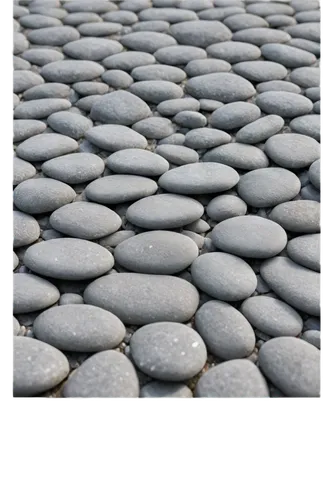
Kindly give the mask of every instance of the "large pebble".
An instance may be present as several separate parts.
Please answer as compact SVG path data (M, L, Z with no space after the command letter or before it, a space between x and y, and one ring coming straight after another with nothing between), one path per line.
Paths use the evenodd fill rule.
M309 178L314 187L320 191L320 160L321 159L317 160L311 164L308 172L309 174Z
M231 66L228 62L218 59L198 59L190 61L186 66L185 69L186 74L190 77L192 77L218 72L227 72L231 70Z
M215 73L194 77L188 80L185 87L187 92L192 96L199 99L203 98L217 100L226 103L237 101L243 101L249 99L255 94L255 90L252 84L247 80L240 76L234 74L220 72L222 73Z
M316 42L320 42L320 22L309 22L307 23L301 23L294 26L290 26L286 28L286 32L294 38L304 38L304 39Z
M71 89L68 85L61 83L56 83L44 83L33 87L25 91L23 96L25 101L40 99L53 98L64 99L69 97Z
M152 103L157 104L166 100L173 99L181 98L183 95L183 91L181 87L176 84L172 82L159 80L160 81L152 80L146 80L133 83L129 88L130 92L134 94L144 100Z
M155 322L154 324L144 326L136 331L133 335L130 342L131 355L135 364L141 371L154 378L163 381L180 382L191 378L201 371L205 364L207 356L206 348L202 339L195 330L179 323L169 322Z
M237 196L231 195L225 194L227 195L221 195L214 198L209 202L206 208L207 213L209 217L215 221L222 221L234 217L245 215L247 211L247 207L246 203L242 199Z
M299 48L284 44L279 43L275 44L266 44L261 47L261 51L264 57L269 60L274 61L283 65L288 68L294 68L311 65L315 63L316 59L315 55L310 52L303 50Z
M80 34L74 27L68 26L58 26L56 27L45 28L35 29L31 30L27 35L28 40L35 45L62 46L68 43L80 39Z
M182 271L192 264L198 255L198 247L190 238L176 232L166 231L148 231L125 240L116 247L114 254L116 262L128 270L141 273L156 274L174 274Z
M313 107L311 100L302 95L294 94L296 93L281 90L277 91L272 90L259 94L256 99L256 103L262 111L268 114L275 114L285 118L291 118L310 113Z
M106 68L123 70L126 71L130 71L137 67L153 64L157 61L153 55L146 52L134 51L125 51L120 53L110 56L103 60L103 64Z
M19 120L14 120L13 125L13 142L20 142L25 140L31 137L42 133L46 128L46 124L43 122L38 120L22 119L23 120L17 119Z
M232 34L228 27L218 21L202 20L197 21L193 20L174 24L170 28L170 33L176 39L179 44L196 46L204 48L215 43L231 40Z
M109 125L100 125L88 130L86 134L88 141L102 149L113 152L124 149L135 148L145 149L147 145L147 141L145 137L131 129L122 125L107 124Z
M265 144L265 152L275 163L285 168L292 169L301 169L307 167L320 157L320 144L314 139L305 135L292 133L280 134L270 137Z
M288 42L291 38L290 34L285 31L264 27L255 28L248 28L240 30L233 34L232 41L238 41L253 44L259 46L269 43L284 43Z
M39 214L52 211L64 205L73 201L76 195L75 191L71 187L64 183L57 180L44 178L38 178L34 179L29 179L22 182L14 189L14 202L17 208L24 212L31 214Z
M75 139L79 139L85 135L85 132L93 126L92 122L87 118L83 116L69 112L64 111L60 111L49 116L47 122L50 127L57 132Z
M265 153L257 147L251 145L238 143L230 143L218 147L211 150L206 153L203 158L203 162L216 162L225 164L237 169L248 170L254 170L268 167L269 161Z
M184 145L187 147L194 149L208 149L222 145L231 142L231 136L225 132L217 129L205 127L203 128L200 127L189 131L186 135Z
M320 232L320 203L312 200L295 200L279 204L270 212L270 218L278 223L288 231L303 233L313 233Z
M73 153L48 160L42 164L42 171L48 176L68 184L78 184L90 181L100 176L104 170L104 163L102 159L96 155L91 153Z
M229 130L242 127L258 119L261 113L260 108L252 103L244 102L234 102L225 105L213 112L210 118L210 122L212 126L224 130Z
M135 325L141 325L163 321L186 322L192 317L198 307L199 295L195 287L183 279L171 276L142 274L136 273L119 273L100 278L92 283L84 290L84 301L110 311L126 324Z
M94 61L80 60L65 60L61 61L58 61L47 64L41 69L41 74L47 81L66 83L71 83L80 82L97 78L105 71L104 67Z
M249 297L255 291L257 284L257 279L255 274L251 267L242 259L233 255L221 252L214 252L201 255L194 261L191 267L192 280L200 289L212 297L225 301L235 301L242 300Z
M235 41L227 41L214 44L207 47L207 52L209 56L218 58L226 61L232 64L244 61L249 61L258 59L261 55L261 51L257 46L250 43L239 42Z
M69 153L71 153L78 149L78 143L73 139L60 134L49 133L47 134L41 134L31 137L20 144L16 150L17 155L24 160L37 162L44 161Z
M235 15L228 16L224 19L224 23L232 32L236 32L243 29L259 27L269 27L268 22L262 17L246 12L248 13L233 14Z
M82 39L67 43L63 48L65 55L72 59L76 59L94 61L100 61L105 58L109 56L113 55L122 51L123 47L119 42L105 38L85 37Z
M109 156L106 163L108 168L112 171L119 174L129 174L152 177L161 175L169 169L169 164L164 158L150 151L137 149L128 149L116 152Z
M18 94L19 94L37 85L44 83L44 79L39 75L31 71L27 70L17 70L13 72L13 91Z
M13 162L13 185L15 186L26 180L27 180L35 176L36 172L36 170L34 166L30 163L15 156Z
M136 50L146 52L152 54L161 48L171 46L177 44L176 40L171 36L164 33L153 32L145 31L140 32L134 32L124 36L121 39L121 44L130 49L135 51Z
M176 83L180 82L186 78L186 73L179 68L167 65L155 64L153 65L142 66L132 69L131 76L136 80L161 80L168 81Z
M256 89L258 94L265 92L274 91L278 91L290 92L298 94L302 93L301 92L301 88L297 85L289 81L281 80L270 80L272 81L268 81L257 84Z
M153 195L158 189L156 182L149 178L139 176L116 174L97 179L88 185L85 191L86 197L93 201L104 204L110 204L125 203Z
M123 90L119 90L114 92L107 94L99 99L92 107L91 112L91 118L101 122L122 125L132 125L136 122L145 118L151 115L151 111L148 105L143 100L129 92Z
M39 238L40 234L40 228L38 223L35 218L28 214L15 210L13 213L13 233L14 239L13 244L14 248L29 245L34 242Z
M200 107L199 101L190 97L185 98L173 99L163 101L159 103L156 109L162 115L168 116L175 115L182 111L199 111Z
M14 314L22 314L34 312L51 306L57 302L60 296L59 290L50 282L38 276L32 274L22 273L15 273L13 276L13 310Z
M161 139L169 136L174 133L174 128L172 123L169 119L157 116L146 118L135 123L132 128L136 131L141 134L148 139Z
M199 161L199 156L197 152L187 147L181 145L167 144L163 144L158 146L155 150L156 153L164 158L171 163L178 165L184 165L190 163L195 163Z
M43 66L49 63L65 59L63 53L57 50L45 48L33 48L27 50L23 52L22 57L29 62L38 66Z
M36 338L63 351L82 352L96 352L111 349L120 344L124 337L126 332L123 323L114 315L108 311L91 305L81 304L78 305L72 304L51 308L40 314L34 322L33 327L34 334Z
M207 58L207 52L202 48L189 45L173 45L175 46L170 46L159 49L154 53L154 55L158 62L165 64L174 65L174 66L185 65L191 61L198 59L203 59Z
M20 103L15 109L14 113L14 117L18 119L38 119L45 118L54 113L60 111L69 109L71 107L71 103L67 99L57 98L42 98L34 100L30 100Z
M305 115L295 118L291 121L289 125L292 131L301 134L311 137L320 142L321 135L320 133L321 119L320 115L316 114L312 115Z
M247 79L254 82L261 82L273 80L281 80L287 76L287 69L282 65L278 63L269 61L247 61L245 62L241 62L233 65L233 71L238 74Z
M98 14L102 14L111 11L116 10L115 4L106 0L73 0L65 3L67 4L65 6L67 11L71 13L74 12L92 12Z
M295 262L303 266L318 272L320 272L320 234L307 234L305 235L299 236L290 240L287 246L287 252L289 257Z
M255 144L264 141L273 135L277 134L283 128L284 124L284 120L280 116L276 115L267 115L244 126L237 132L235 141L248 144Z

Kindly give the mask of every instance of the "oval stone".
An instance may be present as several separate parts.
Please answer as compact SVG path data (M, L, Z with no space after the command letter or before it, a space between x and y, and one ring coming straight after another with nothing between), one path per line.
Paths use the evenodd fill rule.
M119 151L109 156L106 163L107 167L112 171L121 174L129 174L146 176L151 177L158 176L164 173L169 169L169 165L167 161L159 155L146 150L134 149L128 149Z
M46 128L46 124L43 122L38 120L22 119L23 120L17 119L19 120L14 120L13 125L13 142L20 142L25 140L31 137L42 133Z
M207 52L209 56L218 58L228 62L232 64L244 61L249 61L258 59L261 55L261 50L257 46L250 43L247 43L235 41L227 41L213 44L207 47Z
M158 146L155 150L156 153L160 155L171 163L178 165L182 165L186 164L195 163L199 161L199 156L197 152L187 147L181 145L169 144L163 144Z
M78 40L70 42L64 45L63 51L70 59L76 59L94 61L100 61L111 55L121 52L123 48L121 44L115 40L111 40L107 38L89 37L85 37Z
M320 159L319 159L314 162L311 165L308 172L310 181L313 185L314 187L320 191Z
M83 137L86 131L92 127L93 125L92 121L85 117L81 115L72 112L66 111L61 111L52 114L48 117L47 122L50 127L57 132L75 139L79 139Z
M180 82L186 78L186 73L179 68L167 65L155 64L154 65L142 66L133 69L131 73L132 78L136 80L161 80L168 81L176 83Z
M62 46L69 42L77 40L80 38L80 33L74 28L70 26L58 26L56 27L51 27L36 29L34 29L28 32L27 37L30 42L35 45Z
M284 120L280 116L276 115L268 115L251 122L244 126L237 132L235 141L248 144L255 144L261 142L263 142L270 137L278 133L283 128L284 124Z
M165 47L172 46L177 44L176 40L171 36L164 33L153 32L145 31L135 32L128 34L124 36L120 39L122 45L126 47L135 51L137 50L153 54L159 49Z
M34 217L25 213L15 210L13 213L13 233L14 238L13 245L14 248L29 245L38 239L40 235L40 228L38 223Z
M180 112L188 110L189 111L199 111L200 107L199 101L190 97L185 98L173 99L163 101L157 105L157 110L161 115L170 116L175 115Z
M203 162L216 162L225 164L237 169L250 170L265 168L269 166L269 161L265 153L257 147L251 145L238 143L230 143L218 147L211 150L206 153L203 158Z
M29 100L25 102L20 103L15 109L14 113L14 117L18 119L36 119L47 118L51 114L60 111L66 110L71 107L71 103L67 99L57 98L38 98L40 99Z
M153 64L157 61L153 55L146 52L134 51L124 51L124 52L110 56L103 60L102 63L106 68L123 70L126 71L130 71L136 67L151 64Z
M133 83L129 88L130 92L141 98L146 101L156 104L158 104L163 101L171 99L181 98L184 93L182 88L176 84L172 82L166 81L147 80Z
M291 201L280 204L273 208L269 216L273 220L289 231L304 233L313 233L320 232L320 203L312 200L294 200L296 201Z
M61 83L43 83L43 84L35 86L25 91L23 96L25 101L40 99L46 99L51 98L60 99L64 99L69 97L71 89L68 85Z
M38 178L34 179L29 179L22 182L14 189L14 202L17 208L29 214L39 214L52 211L64 205L73 201L76 195L75 191L68 185L53 179Z
M233 34L232 40L237 41L249 43L256 45L260 47L264 44L271 43L285 43L289 41L292 37L286 32L281 30L264 27L260 27L258 28L249 28L240 30Z
M140 398L153 398L157 397L168 398L192 398L193 396L191 391L188 386L182 383L175 383L154 381L147 384L142 387L140 391Z
M46 134L41 134L29 138L19 145L16 150L17 155L23 159L28 161L39 162L44 161L69 153L71 153L78 149L79 145L75 140L64 135L52 133L48 133Z
M79 60L65 60L61 61L58 61L47 64L41 69L41 74L46 80L54 82L69 83L81 82L88 80L92 80L99 77L105 70L103 66L93 61Z
M255 94L255 90L252 84L247 80L240 76L229 73L220 72L191 78L187 81L185 88L190 95L198 99L211 99L227 103L238 101L244 101L250 98Z
M42 171L48 176L69 184L78 184L90 181L100 176L104 170L104 161L96 155L91 153L75 153L67 155L61 156L52 159L42 164Z
M148 117L151 115L151 111L148 105L143 100L127 91L119 90L105 95L93 104L90 115L93 120L96 120L101 122L122 125L132 125L138 121Z
M231 40L232 34L228 27L218 21L210 20L194 20L192 21L186 21L174 24L170 28L170 33L176 39L179 44L189 45L204 48L215 43Z
M296 237L289 241L286 249L289 257L295 262L303 266L318 272L320 272L320 234L310 234Z
M184 145L187 147L198 150L199 149L208 149L222 145L231 142L231 136L225 132L217 129L205 127L192 130L186 133Z
M207 205L206 210L208 216L215 221L222 221L234 217L245 215L247 211L247 205L242 199L237 196L231 195L221 195L212 199Z
M219 59L196 59L198 60L193 60L189 62L186 66L184 70L189 77L193 77L217 72L227 72L231 70L231 65L226 61Z
M148 143L145 137L126 126L118 125L100 125L94 127L86 132L86 138L93 144L102 149L113 152L124 149L135 148L145 149Z
M261 110L268 114L275 114L285 118L291 118L310 113L312 111L313 105L310 99L302 95L295 94L294 92L278 91L272 90L259 94L256 100L256 104L259 106Z
M210 124L214 127L224 130L229 130L241 127L250 123L259 118L261 114L260 108L252 103L242 102L235 102L224 105L213 112L210 118Z
M36 170L34 166L30 163L23 160L17 157L14 157L13 162L13 185L15 186L24 181L35 176L36 172Z
M270 137L265 144L265 151L270 158L277 164L285 168L292 169L299 169L307 167L320 157L320 144L314 139L305 135L290 133L283 134L280 134Z
M14 314L22 314L34 312L51 306L59 300L60 294L58 289L51 283L41 277L26 273L14 273L13 278L13 310Z
M139 176L127 175L118 175L116 174L103 177L94 181L87 186L85 192L86 196L91 200L99 203L108 204L126 203L132 201L152 195L157 191L158 187L155 181L149 178Z
M64 59L64 55L59 51L54 49L40 48L34 48L26 50L22 55L22 58L28 61L32 64L39 66L43 66L49 63L58 61Z
M294 83L304 88L309 88L313 87L320 86L320 67L302 67L293 70L290 74L290 80Z
M282 65L278 63L269 61L245 61L233 65L233 71L238 74L251 81L258 82L268 81L273 80L280 80L284 79L287 75L287 69Z
M303 50L299 48L284 44L279 43L275 44L266 44L261 47L261 51L264 57L269 60L282 64L288 68L294 68L311 65L316 62L316 56L310 52Z
M294 118L289 125L292 131L301 134L311 137L320 142L321 135L320 134L321 123L321 119L320 115L316 114L306 115Z
M185 65L191 61L197 59L206 59L207 55L206 51L202 48L196 47L189 45L173 45L175 46L170 46L159 49L154 53L154 55L157 61L164 64L167 64L176 66Z

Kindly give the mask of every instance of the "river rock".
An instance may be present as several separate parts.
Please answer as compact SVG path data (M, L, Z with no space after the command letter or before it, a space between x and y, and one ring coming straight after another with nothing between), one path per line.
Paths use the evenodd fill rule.
M88 185L85 191L87 198L98 203L107 204L125 203L153 195L157 191L158 186L154 180L145 177L129 175L122 175L120 174L107 176L97 179Z
M209 56L218 58L228 62L232 64L244 61L249 61L258 59L261 55L261 51L257 46L250 43L247 43L235 41L227 41L213 44L207 47L207 52Z
M23 159L29 161L37 162L38 161L44 161L69 153L71 153L78 149L78 144L74 139L58 134L49 133L47 134L41 134L29 138L19 145L16 150L17 155Z
M107 167L112 171L116 173L123 174L141 175L151 177L158 176L166 172L169 168L168 162L161 156L146 150L136 149L128 149L116 152L109 156L106 163Z
M247 211L247 207L246 203L242 199L237 196L231 195L225 194L227 195L221 195L214 198L207 204L206 211L208 216L215 221L222 221L234 217L245 215Z
M13 310L14 314L22 314L34 312L51 306L57 302L60 296L59 290L50 282L38 276L32 274L22 273L15 273L13 276L13 288L14 292L13 297Z
M261 112L259 108L255 105L251 103L243 102L234 102L221 107L213 112L210 118L210 122L213 127L224 130L229 130L242 127L256 120L260 117Z
M307 234L305 235L299 236L290 240L287 246L287 253L290 258L295 262L303 266L318 272L320 272L320 234Z
M147 141L145 137L131 129L122 125L111 125L102 125L96 126L86 132L86 138L93 144L102 149L113 152L124 149L135 148L145 149L147 145Z
M309 200L295 200L279 204L270 212L270 218L282 226L288 231L303 233L313 233L320 232L320 202Z
M157 397L166 398L192 398L193 396L191 391L188 386L182 383L175 383L154 381L147 384L142 387L140 391L140 398L159 398Z
M104 163L102 159L96 155L91 153L73 153L66 155L57 157L47 161L42 164L42 171L48 176L68 184L78 184L90 181L100 176L104 170Z
M75 191L71 187L64 183L57 180L44 178L38 178L34 179L29 179L22 182L14 189L14 202L17 208L24 212L31 214L39 214L52 211L64 205L73 201L76 195Z
M229 143L213 149L207 152L203 157L203 162L216 162L225 164L237 169L250 170L265 168L269 166L269 161L265 153L257 147L251 145L238 143Z
M93 104L91 111L91 118L101 122L122 125L132 125L138 121L146 118L151 115L151 111L148 105L143 100L127 91L119 90L108 94L106 94Z
M237 132L235 141L248 144L256 144L260 142L264 142L265 140L281 131L284 125L284 121L281 116L275 115L268 115L251 122L244 126Z
M305 135L290 133L280 134L270 137L265 144L265 152L275 163L285 168L292 169L299 169L307 167L320 157L320 144L314 139Z
M311 100L302 95L299 95L292 92L281 91L272 91L274 90L260 93L256 99L256 103L261 110L268 114L275 114L285 118L291 118L310 113L313 107Z
M61 61L58 61L47 64L41 69L41 74L47 81L66 83L71 83L80 82L97 78L105 71L104 67L94 61L80 60L65 60Z
M29 245L34 242L39 238L40 234L40 228L38 223L35 218L28 214L15 210L13 213L13 233L14 239L13 244L14 248Z
M226 103L237 101L244 101L252 97L255 93L255 89L249 81L240 76L234 74L220 72L222 73L214 73L190 78L187 82L185 88L190 95L198 99L203 98L217 100Z
M218 21L202 20L186 21L174 24L170 28L170 33L176 39L179 44L195 46L204 48L215 43L231 40L232 34L228 27Z

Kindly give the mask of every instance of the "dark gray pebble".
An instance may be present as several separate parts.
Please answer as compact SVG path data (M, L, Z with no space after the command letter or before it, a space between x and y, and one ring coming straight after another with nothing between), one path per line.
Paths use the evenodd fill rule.
M63 51L69 58L76 59L94 61L100 61L107 57L121 52L123 48L121 44L115 40L111 40L106 38L90 37L85 37L78 40L64 44Z
M316 330L307 330L302 334L301 339L311 344L317 348L319 349L321 348L320 331Z
M260 142L263 142L273 135L277 134L284 126L284 120L280 116L276 115L267 115L244 126L237 132L235 141L248 144L256 144Z

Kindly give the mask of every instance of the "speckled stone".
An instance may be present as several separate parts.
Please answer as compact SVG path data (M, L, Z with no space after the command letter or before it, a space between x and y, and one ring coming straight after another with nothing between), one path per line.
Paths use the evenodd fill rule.
M320 144L314 139L305 135L292 133L288 134L285 134L280 134L270 137L265 144L265 153L277 164L285 168L292 169L299 169L307 167L320 157Z
M284 125L284 120L280 116L276 115L267 115L244 126L237 132L235 141L248 144L256 144L260 142L263 142L273 135L274 135L281 131Z
M307 234L305 235L299 236L290 240L287 246L287 252L289 257L295 262L303 266L318 272L320 272L320 234Z
M231 142L231 136L225 132L217 129L205 127L203 128L198 128L191 130L186 134L184 144L187 147L194 149L208 149L222 145Z
M227 41L210 45L207 49L207 52L209 56L218 58L226 61L232 64L244 61L249 61L258 59L261 55L261 51L257 46L250 43L247 43L235 41Z
M257 93L262 93L272 91L281 91L294 93L299 94L301 93L301 88L297 85L291 82L283 80L271 80L273 81L268 81L257 84L256 87Z
M163 145L158 145L154 152L161 156L171 163L178 165L183 165L191 163L195 163L199 161L199 156L197 152L187 147L180 145L167 144Z
M145 101L153 103L158 104L166 100L173 99L177 99L182 97L184 93L182 88L176 84L172 82L166 81L147 80L145 81L140 81L133 83L128 90Z
M127 89L133 82L133 78L124 71L115 69L116 70L109 70L104 73L103 73L102 77L103 81L107 83L107 84L115 89Z
M91 112L91 119L102 122L123 125L132 125L136 122L150 116L151 115L151 111L149 107L143 100L127 91L119 90L102 96L92 107Z
M267 61L245 61L233 65L233 71L238 74L251 81L256 82L260 82L274 80L281 80L287 76L287 69L281 64L275 62Z
M119 151L109 156L106 163L108 168L113 172L121 174L126 174L139 175L151 177L158 176L166 172L169 168L168 162L161 156L146 150L134 149L127 149L125 150Z
M157 183L153 180L149 178L139 176L116 174L107 176L97 179L88 185L85 191L87 198L95 202L105 204L110 204L125 203L153 195L157 191L158 187Z
M93 61L73 60L65 60L61 61L58 61L47 64L41 69L41 76L49 81L65 83L71 83L80 82L88 80L92 80L99 77L105 70L103 66Z
M190 97L185 98L173 99L163 101L157 105L157 111L162 115L168 116L172 116L182 111L199 111L200 107L199 101Z
M37 85L44 83L44 79L39 75L31 71L27 70L15 70L13 73L13 91L17 94L23 93L26 90Z
M38 239L40 235L40 228L38 223L35 218L28 214L15 210L13 213L13 234L14 238L13 245L14 248L30 245Z
M58 134L49 133L47 134L41 134L31 137L20 144L16 150L16 154L21 158L28 161L45 161L58 156L76 151L78 148L78 144L74 139Z
M14 189L14 202L17 208L24 212L32 214L39 214L53 211L61 206L72 202L77 194L75 192L71 187L64 183L53 179L39 178L34 179L29 179L22 182Z
M265 153L257 147L251 145L239 143L229 143L213 149L207 152L203 157L203 162L216 162L225 164L237 169L250 170L265 168L269 166L269 161Z
M15 109L14 114L14 118L19 119L39 119L48 117L51 114L60 111L69 109L71 107L71 103L67 99L55 98L41 98L20 103Z
M13 121L13 142L20 142L25 140L31 137L42 133L46 129L46 125L44 122L37 120L32 120L18 119Z
M79 39L80 35L78 31L73 27L69 26L59 26L55 27L51 27L35 29L31 30L27 35L29 42L35 45L60 46L62 46L69 42L71 42Z
M140 391L140 398L192 398L193 396L192 392L189 387L182 383L162 382L158 381L154 381L147 384L142 387Z
M29 62L38 66L43 66L49 63L58 61L64 59L64 55L60 51L48 48L32 48L25 51L21 54L21 57Z
M17 157L14 157L13 162L13 185L15 186L22 182L31 178L36 174L36 170L34 166L30 163Z
M78 184L94 180L102 174L104 170L104 163L102 159L96 155L91 153L73 153L66 155L60 156L47 161L42 164L42 171L48 176L68 184Z
M169 136L174 133L174 128L172 123L169 119L157 116L152 116L136 122L132 127L135 131L139 133L148 139L161 139Z
M240 30L233 34L232 40L237 41L254 44L260 47L264 44L271 43L284 43L288 42L291 38L290 34L285 31L269 28L261 27L263 28L249 28Z
M287 230L299 233L315 233L320 232L320 202L309 200L295 200L279 204L270 212L270 218L279 224Z
M177 44L176 40L171 36L164 33L152 32L147 32L143 31L141 32L136 32L123 36L120 40L122 45L129 49L141 51L153 54L159 49L165 47L172 46Z
M190 95L198 99L205 98L216 100L226 103L237 101L247 100L255 94L255 90L252 84L247 80L240 76L234 74L221 72L223 73L214 73L190 78L187 82L185 88Z
M63 46L63 51L70 59L74 59L94 61L100 61L107 57L121 52L123 48L121 44L115 40L111 40L107 38L93 37L83 37L83 38L68 43Z
M256 99L256 103L260 108L263 111L268 114L276 114L285 118L292 118L310 113L313 107L312 101L304 96L289 92L281 91L268 91L260 94Z
M292 131L301 134L311 137L320 142L320 133L321 119L320 115L316 114L310 115L305 115L295 118L291 121L289 125Z
M135 148L145 149L147 145L147 141L145 137L131 129L122 125L107 124L109 125L102 125L96 126L86 132L86 137L88 141L102 149L113 152L124 149Z
M60 296L59 290L50 282L42 278L32 274L22 273L15 273L13 276L13 288L14 292L13 297L13 310L14 314L21 314L33 312L49 307L56 303Z
M159 49L154 53L154 55L157 61L164 64L168 64L178 66L185 65L191 61L197 59L203 59L207 58L207 52L202 48L196 47L189 45L173 45L175 46L170 46Z
M69 97L71 89L68 85L61 83L57 83L51 82L53 83L44 83L33 87L25 91L23 96L25 101L40 99L53 98L64 99Z
M210 124L214 127L224 130L229 130L242 127L258 119L261 113L259 108L255 105L251 103L243 102L233 102L225 105L213 112L210 118Z
M261 47L261 51L264 57L269 60L274 61L283 65L288 68L294 68L306 66L310 66L316 62L316 56L310 52L303 50L299 48L284 44L276 44L266 44Z
M320 191L320 160L321 159L317 160L310 165L309 172L309 178L314 187Z
M179 44L189 45L204 48L215 43L231 40L232 34L228 27L218 21L202 20L197 21L193 20L174 24L171 25L170 32Z
M212 58L208 59L198 59L190 61L186 66L184 70L189 77L193 77L217 72L229 72L231 69L231 65L226 61L219 59L215 59Z

